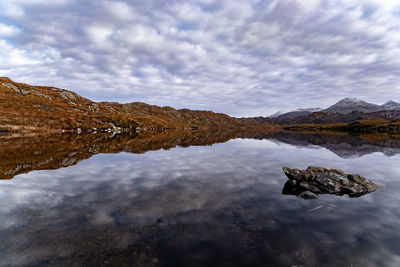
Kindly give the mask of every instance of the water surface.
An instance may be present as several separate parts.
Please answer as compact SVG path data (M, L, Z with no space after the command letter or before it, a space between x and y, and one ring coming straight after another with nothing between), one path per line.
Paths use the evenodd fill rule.
M400 166L400 158L394 140L378 144L374 141L357 142L347 136L345 141L332 137L288 135L256 136L262 140L224 137L218 138L198 134L194 141L192 136L172 134L164 140L130 136L104 141L72 137L49 138L47 143L25 138L18 146L33 148L8 152L0 163L5 180L0 180L0 265L61 265L218 266L400 266L400 261ZM314 165L341 169L362 175L386 187L381 190L356 198L322 195L316 200L304 200L294 196L282 195L283 186L287 180L282 170L283 166L304 168ZM16 141L3 140L3 144Z

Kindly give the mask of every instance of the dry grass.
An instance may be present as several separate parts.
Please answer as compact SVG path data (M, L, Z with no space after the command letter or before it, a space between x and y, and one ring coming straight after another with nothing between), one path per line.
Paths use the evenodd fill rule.
M226 115L207 111L177 110L170 107L160 107L139 102L127 104L112 103L106 102L97 103L82 97L73 92L67 90L49 87L35 86L14 82L8 78L0 77L0 131L35 131L39 132L69 130L80 128L85 129L104 129L112 127L110 123L120 127L133 129L139 126L142 130L183 129L241 128L253 128L276 130L279 126L255 124L246 122Z

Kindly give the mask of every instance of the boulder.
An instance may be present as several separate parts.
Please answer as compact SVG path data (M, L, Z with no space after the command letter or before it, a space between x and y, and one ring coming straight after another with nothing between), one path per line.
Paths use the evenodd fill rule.
M309 166L306 170L302 170L293 168L282 167L289 181L285 185L282 193L287 194L296 195L302 198L310 199L315 198L320 194L330 194L342 196L346 194L350 197L358 197L376 190L382 188L382 186L378 185L371 181L359 175L350 173L340 170L321 167Z

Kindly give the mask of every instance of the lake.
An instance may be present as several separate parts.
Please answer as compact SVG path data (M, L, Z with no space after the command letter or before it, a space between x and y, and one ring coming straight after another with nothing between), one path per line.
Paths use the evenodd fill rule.
M400 141L388 137L366 138L348 135L330 136L315 134L288 133L252 135L221 133L170 133L166 131L157 136L124 135L111 137L63 135L43 138L33 137L1 137L0 182L0 266L42 265L61 266L81 265L111 266L400 266ZM281 167L305 168L310 165L340 169L365 176L385 188L357 198L320 194L319 199L307 200L281 193L287 179Z

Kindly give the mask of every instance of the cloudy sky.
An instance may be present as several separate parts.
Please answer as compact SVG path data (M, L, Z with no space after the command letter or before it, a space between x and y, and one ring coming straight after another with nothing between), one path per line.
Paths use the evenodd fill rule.
M169 1L147 0L114 1L105 0L0 0L0 76L8 76L16 81L39 85L49 85L73 90L82 95L96 101L142 102L178 108L204 109L227 113L236 116L267 115L276 111L319 106L325 107L344 97L357 97L379 104L389 99L400 100L400 1L376 0L367 1L269 0L236 1L232 0Z

